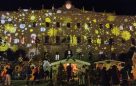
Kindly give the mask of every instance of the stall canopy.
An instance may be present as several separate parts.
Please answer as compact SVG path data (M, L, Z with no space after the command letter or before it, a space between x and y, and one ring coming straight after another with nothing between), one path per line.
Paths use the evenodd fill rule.
M122 68L121 64L125 64L125 62L114 60L105 60L101 61L94 62L96 65L96 67L106 67L106 69L108 69L112 66L115 65L119 68L117 69L121 69Z
M76 64L81 67L84 65L85 65L89 66L90 64L91 63L87 62L76 59L75 60L71 59L67 60L68 59L65 59L51 63L51 66L55 66L61 64L59 63L66 64L72 63L70 64Z

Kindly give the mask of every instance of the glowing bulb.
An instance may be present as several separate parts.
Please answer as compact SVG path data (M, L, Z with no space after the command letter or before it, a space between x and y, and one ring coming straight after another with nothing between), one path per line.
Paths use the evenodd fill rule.
M33 32L33 29L30 29L30 32Z
M1 24L4 24L5 22L5 20L1 20Z
M36 18L33 14L30 19L33 20L37 19Z
M65 6L66 6L66 9L71 9L72 6L70 2L67 2Z

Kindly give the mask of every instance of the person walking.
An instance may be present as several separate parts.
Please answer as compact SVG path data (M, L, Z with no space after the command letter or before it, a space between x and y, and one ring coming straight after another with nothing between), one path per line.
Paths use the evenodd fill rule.
M120 82L119 77L119 72L117 68L117 66L113 65L111 71L111 84L114 86L119 86Z

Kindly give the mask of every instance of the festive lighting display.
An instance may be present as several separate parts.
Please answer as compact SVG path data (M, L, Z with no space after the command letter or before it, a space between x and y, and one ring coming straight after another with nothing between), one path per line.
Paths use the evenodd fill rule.
M1 11L0 14L0 20L1 18L0 27L0 38L1 36L4 41L6 41L5 45L0 45L0 51L5 51L9 48L10 48L14 51L16 51L20 46L24 46L27 50L31 47L35 47L36 41L35 43L36 37L38 37L40 41L38 45L39 50L43 51L42 50L43 46L51 46L49 47L55 46L54 44L56 40L56 36L60 36L60 45L67 46L69 43L72 49L76 49L79 47L85 51L82 52L85 52L91 50L97 53L101 50L105 52L110 52L112 49L112 51L117 52L124 52L128 50L132 44L131 43L131 38L135 38L136 34L136 24L135 19L136 21L136 16L119 16L114 14L106 13L99 13L91 11L84 11L74 8L68 7L68 10L64 9L48 10L44 9L40 10L30 10L26 9L13 12L7 12ZM109 46L108 44L108 40L113 37L115 42L116 43L112 44L112 48L111 50ZM44 43L46 39L44 37L48 35L49 37L49 45L45 45ZM81 38L81 42L80 44L76 43L78 42L77 37L80 36ZM121 41L123 39L126 41L125 44L127 46L123 46L123 44ZM69 36L70 37L70 41L68 44L67 41L68 39L65 37ZM88 39L89 38L91 39L91 43L87 43ZM32 34L35 34L37 36L34 38L32 37ZM59 23L59 27L57 26L57 22ZM10 36L7 35L9 34ZM89 45L90 47L87 46Z
M30 18L33 22L36 18L33 14Z
M120 31L118 27L115 27L111 30L113 35L118 36L120 35Z

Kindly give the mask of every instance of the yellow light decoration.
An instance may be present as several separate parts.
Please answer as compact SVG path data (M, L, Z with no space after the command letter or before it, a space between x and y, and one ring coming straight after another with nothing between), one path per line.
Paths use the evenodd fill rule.
M76 30L77 29L77 25L74 25L74 29Z
M97 44L101 44L101 39L99 38L97 39L96 40Z
M124 19L125 22L128 22L128 19Z
M113 35L118 36L120 35L120 31L118 27L114 27L111 31Z
M93 19L93 22L96 23L97 22L96 19Z
M98 34L100 32L97 30L95 30L95 34Z
M20 29L17 30L20 32Z
M104 47L104 49L107 49L107 47Z
M111 66L111 64L105 63L104 63L103 67L107 67L106 68L107 71Z
M116 19L116 16L111 16L111 15L107 17L107 20L112 22L113 21Z
M15 36L18 36L18 33L15 33Z
M110 24L108 22L105 26L106 28L110 28Z
M121 33L121 37L125 40L127 41L128 40L131 38L131 35L129 31L124 31Z
M89 16L88 18L87 16L86 20L90 20Z
M98 47L95 47L95 50L98 50Z
M52 37L52 36L56 36L57 34L57 30L53 28L51 28L49 29L47 34Z
M18 46L16 45L14 45L9 48L14 52L18 50Z
M59 28L58 31L61 32L62 32L62 28Z
M97 42L97 40L94 40L93 43L96 44Z
M5 40L9 39L7 38L9 37L5 36Z
M83 38L84 36L84 40L87 40L87 36L84 35Z
M16 32L16 26L15 28L13 24L5 24L5 29L7 32L14 33Z
M69 23L72 22L72 19L67 17L65 17L61 20L65 23Z
M89 31L89 28L87 24L85 22L84 26L84 29L88 31Z
M92 39L91 41L93 45L95 42L93 41L96 41Z
M132 23L134 24L132 25L136 27L136 23Z
M73 46L77 45L77 37L75 35L73 36L70 35L70 40L71 38L70 43L70 45Z
M42 33L43 37L45 34L46 33Z
M36 17L33 15L31 15L30 20L34 21L35 19L36 21Z
M44 27L45 23L41 23L40 23L42 27L43 25Z
M0 47L0 51L4 51L8 50L9 47L7 43L6 44L2 44Z
M45 22L51 23L51 20L48 16L46 19L45 17Z
M106 34L109 34L108 30L107 32L106 30Z
M79 46L76 50L77 54L78 53L82 52L82 50Z
M61 21L63 18L60 18Z
M30 32L33 32L33 29L30 29Z
M114 51L116 49L113 47L112 46L111 51Z
M37 38L41 38L41 34L36 35L39 37Z

